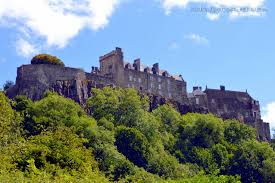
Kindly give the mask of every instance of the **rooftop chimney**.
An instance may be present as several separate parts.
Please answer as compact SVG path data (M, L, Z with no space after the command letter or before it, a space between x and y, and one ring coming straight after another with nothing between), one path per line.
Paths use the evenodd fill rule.
M122 52L122 49L118 47L116 47L116 51L121 52Z
M225 86L221 85L220 88L221 91L225 91Z
M134 62L133 67L134 65L135 70L140 71L140 68L141 62L139 58L137 59L135 59Z
M202 91L202 87L198 86L194 86L193 89L193 91L197 90Z
M160 64L157 63L153 64L153 66L152 70L153 74L159 74L159 65Z

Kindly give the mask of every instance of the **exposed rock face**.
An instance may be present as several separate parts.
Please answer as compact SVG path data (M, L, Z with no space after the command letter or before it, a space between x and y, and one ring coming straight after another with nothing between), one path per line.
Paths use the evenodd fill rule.
M141 66L140 59L136 59L132 65L123 61L123 54L120 48L117 49L101 57L100 58L100 69L93 67L92 72L87 73L80 69L66 67L55 65L46 65L42 64L32 65L22 65L17 71L16 85L7 91L7 95L12 98L17 95L24 95L34 100L40 100L46 91L55 91L65 97L73 99L84 107L86 101L91 95L92 88L102 88L105 86L115 86L125 88L134 88L140 92L149 96L150 100L150 110L154 109L158 106L167 103L172 103L182 115L189 112L206 113L210 112L225 119L237 119L244 123L252 126L257 129L258 140L270 140L270 133L269 124L262 121L259 102L255 100L246 92L226 91L224 86L220 90L208 89L202 91L201 87L194 87L192 93L187 93L186 83L181 76L170 75L167 71L160 70L158 64L154 64L152 68Z
M91 91L91 88L96 87L101 88L99 87L107 86L111 85L111 78L106 77L100 78L96 75L88 73L85 73L82 69L78 69L59 66L51 65L45 65L42 64L38 65L24 65L18 68L16 81L16 85L12 88L8 90L7 95L12 98L16 95L24 95L34 100L38 100L41 99L46 91L54 91L65 97L71 98L82 105L86 103L85 102L90 95Z

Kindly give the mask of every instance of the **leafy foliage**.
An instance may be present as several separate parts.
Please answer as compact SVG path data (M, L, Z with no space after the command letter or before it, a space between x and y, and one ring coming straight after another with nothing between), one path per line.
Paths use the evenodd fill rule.
M10 87L14 86L14 82L12 81L6 81L4 85L3 86L3 90L5 91L9 89Z
M149 155L149 145L147 140L145 136L140 132L138 130L125 127L120 127L117 129L116 136L116 140L115 144L120 152L126 156L127 158L138 166L146 168L147 164L147 160Z
M92 97L88 99L85 111L75 102L51 92L46 93L42 100L34 102L23 96L16 96L12 101L6 98L3 92L0 92L0 161L0 182L108 182L112 181L119 182L204 182L271 182L275 180L275 151L267 142L257 142L254 129L235 120L223 120L210 114L190 114L182 115L177 112L172 105L164 105L159 107L152 112L148 112L149 101L147 97L140 95L134 89L115 89L107 87L102 89L94 89Z
M34 56L31 61L31 64L43 64L58 65L64 66L64 64L60 59L55 56L54 56L47 54L39 54L35 56Z

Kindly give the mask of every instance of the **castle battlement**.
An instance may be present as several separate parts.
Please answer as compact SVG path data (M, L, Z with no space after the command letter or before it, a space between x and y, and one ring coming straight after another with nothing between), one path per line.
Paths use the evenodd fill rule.
M156 62L151 68L142 64L140 59L135 59L133 63L129 63L124 60L123 52L121 48L117 48L109 53L99 57L99 61L100 67L92 67L92 72L86 72L82 69L73 68L55 65L47 65L43 64L31 65L22 65L17 70L16 85L7 91L7 96L12 97L19 95L24 95L34 100L41 99L45 91L52 90L66 97L70 98L84 106L86 101L91 95L93 88L102 88L106 86L128 88L133 88L140 92L150 96L151 106L151 110L157 106L165 103L168 101L174 104L182 114L190 112L207 113L212 113L224 119L237 119L242 122L253 126L257 131L258 139L263 140L270 140L270 133L269 124L264 122L261 118L261 114L259 102L251 97L247 92L233 91L226 90L224 86L221 86L220 89L211 89L207 88L203 91L199 86L194 87L192 93L187 93L187 84L181 75L174 75L165 70L161 70Z

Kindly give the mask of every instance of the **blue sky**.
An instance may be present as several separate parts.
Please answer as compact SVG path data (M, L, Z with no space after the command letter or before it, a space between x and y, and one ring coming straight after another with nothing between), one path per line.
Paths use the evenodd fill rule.
M265 120L273 121L275 128L275 75L274 71L275 63L275 53L274 49L275 37L275 2L270 0L141 0L15 0L0 0L0 86L7 80L16 80L16 68L21 65L30 63L30 59L36 54L41 52L55 55L62 59L67 66L84 68L86 71L90 71L92 65L98 65L98 57L117 47L123 48L126 61L132 61L139 56L143 63L149 65L159 62L161 68L165 69L172 73L182 74L188 85L189 92L194 85L212 88L219 88L219 84L225 85L227 89L244 91L247 89L249 93L261 103ZM215 10L222 8L223 12L216 14L205 13L211 8ZM239 11L239 8L247 8L247 12ZM199 12L198 8L209 8ZM256 12L254 8L262 8Z

